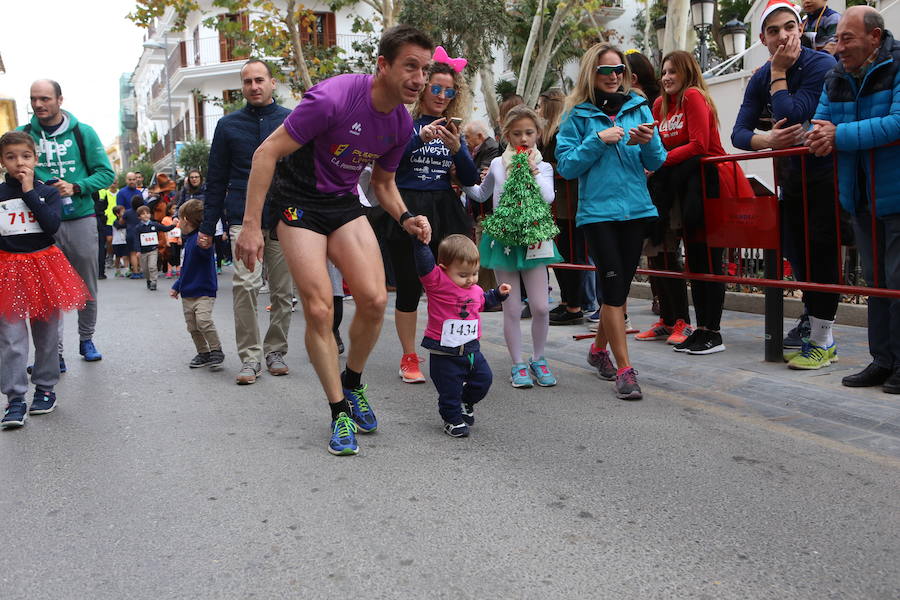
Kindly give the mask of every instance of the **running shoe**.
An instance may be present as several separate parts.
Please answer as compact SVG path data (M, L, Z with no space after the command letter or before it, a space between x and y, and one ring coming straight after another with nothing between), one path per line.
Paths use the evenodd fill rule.
M798 370L816 370L828 366L832 363L838 361L836 346L834 342L826 348L817 345L806 339L799 353L791 358L787 363L788 368Z
M616 369L613 364L610 357L609 351L605 350L601 350L593 351L589 350L587 360L588 364L596 368L598 372L598 376L602 379L609 381L615 380L616 375Z
M201 352L191 359L188 366L192 369L205 367L209 366L210 358L210 352Z
M255 383L257 379L261 374L261 366L259 362L248 360L242 364L242 368L241 369L236 377L236 384L241 385L250 385Z
M531 372L534 376L534 378L538 385L542 387L549 387L557 385L557 379L550 370L546 360L543 356L538 359L530 361L529 366Z
M209 352L208 365L210 370L217 371L222 369L224 360L224 352L220 349L218 350L213 350Z
M474 404L462 403L461 408L463 421L470 426L474 425L475 419Z
M265 360L268 372L274 376L281 376L289 374L289 369L284 360L283 353L274 351L269 353L265 356Z
M626 313L624 320L625 320L625 329L626 334L634 334L639 332L639 329L635 328L632 324L630 319Z
M724 351L726 348L723 342L720 332L716 332L708 330L702 330L703 335L686 349L687 353L693 355L706 355Z
M572 313L564 309L562 313L550 314L549 320L549 324L555 326L575 325L583 323L584 319L583 312L580 311Z
M642 393L637 381L637 372L633 368L629 367L620 374L616 374L615 385L617 398L624 400L638 400L642 399Z
M422 360L416 353L410 353L402 356L400 365L399 374L403 382L408 383L423 383L427 380L420 369L419 365Z
M363 385L353 390L345 389L343 390L345 397L351 405L351 415L358 428L361 433L370 433L376 431L378 424L375 414L370 405L366 395L367 385Z
M356 423L344 412L340 412L338 416L332 423L332 433L328 448L329 452L334 455L342 456L358 454L359 450L356 440L355 434L358 428Z
M101 360L102 356L96 348L92 340L89 339L80 341L79 348L79 352L83 357L85 361L93 362ZM61 364L61 372L63 372L63 365Z
M693 332L693 328L682 319L678 319L672 329L672 333L666 340L667 344L672 345L676 345L685 341Z
M680 343L674 345L673 350L677 352L687 352L688 348L698 340L702 335L705 330L694 329L687 337L685 340Z
M36 390L33 399L32 403L29 409L29 414L34 415L38 415L47 414L54 411L57 406L57 401L55 392L51 392Z
M600 310L598 309L585 318L587 319L586 320L592 323L599 323L600 319Z
M24 399L21 398L10 401L6 408L2 419L0 419L0 426L4 429L22 427L26 422L28 410Z
M469 437L469 432L468 425L465 423L456 424L456 425L445 422L443 428L445 433L450 436L458 438L463 437Z
M647 330L643 332L639 332L635 337L636 340L643 341L650 341L668 339L673 332L674 328L666 325L662 319L660 319Z
M783 341L783 347L793 349L802 349L803 345L803 341L809 337L811 333L811 327L808 314L804 313L798 320L795 326L788 332Z
M529 372L529 367L524 363L513 364L511 371L511 385L515 388L529 388L533 387L533 382Z

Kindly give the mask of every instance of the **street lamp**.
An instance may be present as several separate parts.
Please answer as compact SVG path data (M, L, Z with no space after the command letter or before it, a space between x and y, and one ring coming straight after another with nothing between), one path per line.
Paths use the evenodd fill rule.
M707 43L708 35L710 29L712 25L716 4L716 0L690 0L692 24L699 38L700 48L700 63L701 71L707 71L709 64L709 51Z
M160 49L164 50L164 76L166 80L168 112L167 116L168 120L169 134L169 150L171 154L172 166L172 173L173 181L177 180L177 169L175 151L175 145L173 127L173 121L172 98L170 83L170 77L168 71L168 41L166 32L163 36L163 43L148 41L142 44L143 47L151 50Z
M743 22L737 19L733 19L724 24L722 31L723 51L728 59L746 50L747 26Z

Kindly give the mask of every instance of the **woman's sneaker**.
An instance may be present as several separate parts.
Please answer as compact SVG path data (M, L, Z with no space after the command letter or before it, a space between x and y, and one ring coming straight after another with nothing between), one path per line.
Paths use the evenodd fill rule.
M468 437L469 431L467 424L465 423L456 424L456 425L444 422L444 432L449 436L458 438L461 437Z
M687 352L689 347L697 341L701 337L704 330L695 329L688 336L685 340L680 343L674 345L673 350L677 352Z
M615 385L617 398L625 400L637 400L642 399L642 393L637 381L637 371L630 367L615 376Z
M532 360L529 364L530 371L534 376L535 380L539 386L546 387L556 386L557 382L557 379L550 370L546 360L543 356L536 360Z
M660 319L647 330L636 334L634 339L641 341L651 341L668 339L673 332L673 328L666 325L662 319Z
M29 414L34 415L38 415L47 414L54 411L57 406L57 401L55 392L51 392L36 390L33 399L32 403L29 409Z
M419 365L421 361L420 357L415 353L402 355L400 366L399 375L404 383L423 383L427 380L421 371Z
M724 351L726 348L724 344L720 333L708 330L702 330L703 335L696 341L687 348L686 353L693 355L705 355Z
M583 312L579 311L577 312L570 312L567 310L563 310L563 312L555 314L551 314L549 318L549 324L555 326L575 325L583 323L584 319Z
M0 426L4 429L15 428L22 427L26 422L28 412L27 405L22 398L10 401L5 410L4 415L0 421Z
M512 366L511 371L511 385L515 388L529 388L533 387L533 382L529 372L528 364L520 363Z
M355 434L357 430L357 425L345 412L341 412L338 416L332 423L332 432L328 450L331 454L340 456L347 455L357 455L359 450L356 440Z
M587 360L588 364L598 369L598 376L602 379L609 381L615 380L616 370L612 362L608 351L604 350L593 351L589 350Z
M683 342L693 333L694 329L682 319L678 319L672 329L672 333L666 340L667 344L676 345Z
M189 368L193 369L197 368L201 368L209 366L210 356L210 352L201 352L196 355L189 363Z

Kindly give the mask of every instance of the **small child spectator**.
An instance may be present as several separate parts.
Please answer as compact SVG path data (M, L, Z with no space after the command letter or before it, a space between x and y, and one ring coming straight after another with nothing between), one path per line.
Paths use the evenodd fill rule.
M140 249L140 263L141 271L146 280L148 290L155 291L157 287L158 269L157 270L158 256L159 233L170 231L175 225L165 226L150 219L151 212L149 206L142 206L137 209L137 214L140 222L135 229L135 233Z
M167 206L167 215L162 221L162 225L174 225L175 227L166 234L165 238L167 271L165 275L168 278L178 277L179 273L179 269L181 262L181 231L179 226L180 221L177 215L177 205L173 202Z
M224 359L220 341L212 318L212 314L217 291L217 282L214 252L212 248L203 249L197 245L197 232L203 218L203 201L195 198L185 202L179 209L181 233L184 251L180 277L172 286L170 296L177 299L180 293L187 328L193 340L198 353L189 363L189 368L199 368L209 366L211 370L221 370Z
M422 344L430 353L430 375L438 393L439 412L444 421L444 432L453 437L465 437L469 435L469 426L474 424L474 405L485 397L492 382L492 372L480 349L481 320L479 314L485 308L497 305L507 298L511 287L505 283L487 292L477 285L480 259L477 247L467 236L453 234L443 239L438 248L438 264L436 265L430 247L416 240L414 251L416 269L427 298L428 321Z
M113 225L112 244L114 255L114 260L115 276L118 277L129 275L128 266L129 248L127 242L127 226L124 215L125 211L125 206L117 205L113 210L115 218ZM124 267L125 272L119 270Z

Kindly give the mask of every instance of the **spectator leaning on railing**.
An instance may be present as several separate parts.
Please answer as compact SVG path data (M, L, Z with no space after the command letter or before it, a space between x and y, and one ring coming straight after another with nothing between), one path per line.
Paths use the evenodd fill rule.
M815 114L825 77L835 66L835 60L828 54L801 47L800 17L795 6L786 0L771 0L762 16L760 39L770 51L770 59L759 68L749 82L732 134L732 142L736 147L747 150L780 149L802 145L805 126ZM834 197L833 161L829 154L820 158L796 156L776 159L776 167L782 192L781 212L785 253L798 279L821 283L838 283L838 263ZM817 369L830 365L837 356L832 330L840 295L810 291L803 294L804 313L798 324L784 340L785 356L791 369ZM770 111L774 125L769 132L754 133L760 117ZM809 220L804 220L803 202L803 166L805 165ZM810 273L806 273L806 247L804 231L809 231L809 253Z
M884 20L876 10L867 6L855 6L846 11L837 29L837 52L841 61L828 75L808 140L812 152L817 156L824 156L836 150L838 155L839 197L844 208L851 213L866 282L871 286L900 289L900 181L894 172L900 161L900 146L882 147L900 140L900 45L884 27ZM874 297L868 299L868 327L869 349L874 361L861 372L844 378L843 385L853 387L869 387L883 384L884 392L900 394L900 300ZM873 199L874 194L874 241L871 209Z

